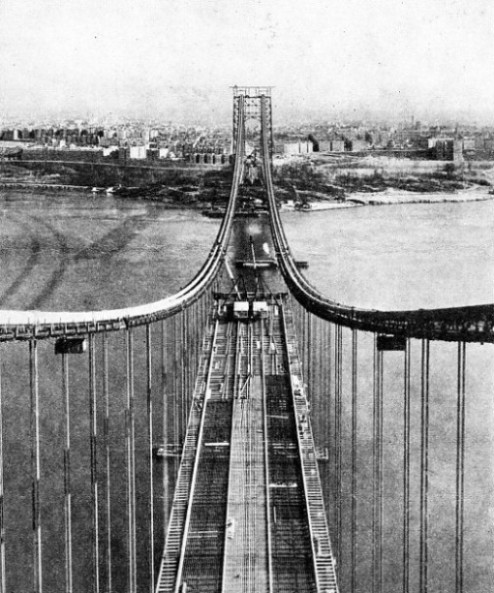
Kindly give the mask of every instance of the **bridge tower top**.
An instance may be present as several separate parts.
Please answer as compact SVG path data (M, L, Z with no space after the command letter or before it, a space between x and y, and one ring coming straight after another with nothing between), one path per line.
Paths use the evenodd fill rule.
M232 86L233 96L233 147L237 142L239 103L241 97L244 101L244 116L246 151L248 153L254 150L261 154L261 119L262 101L265 102L266 110L266 114L265 130L268 136L269 155L273 155L274 144L273 139L272 116L271 91L273 87L269 86L236 86Z
M247 98L260 98L263 96L271 97L271 92L272 86L238 86L236 85L232 87L234 98L236 97L243 96Z

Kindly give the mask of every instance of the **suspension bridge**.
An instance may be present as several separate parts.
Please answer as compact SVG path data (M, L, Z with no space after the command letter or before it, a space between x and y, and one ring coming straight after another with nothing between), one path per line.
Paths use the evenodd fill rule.
M0 311L0 591L116 591L169 593L216 592L289 592L476 591L466 574L465 519L467 348L492 354L494 305L403 311L366 310L332 301L310 284L290 250L279 213L271 175L273 141L270 87L233 87L234 166L230 198L215 241L201 269L188 285L172 296L153 303L117 310L74 312ZM440 406L448 411L453 434L448 434L451 487L445 522L450 544L438 543L431 459L437 456L434 419ZM431 382L434 344L447 345L437 364L457 369L441 394ZM248 139L255 148L255 176L247 149L246 124L252 120L259 124L259 133ZM255 211L241 207L254 197L264 205ZM391 467L388 452L400 448ZM253 220L261 232L249 233Z

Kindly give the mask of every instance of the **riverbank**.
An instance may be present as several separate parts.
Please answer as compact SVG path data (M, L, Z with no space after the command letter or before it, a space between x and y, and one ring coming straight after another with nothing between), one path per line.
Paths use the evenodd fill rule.
M308 213L326 210L350 208L362 206L378 206L404 204L428 204L458 202L473 202L490 200L494 199L494 194L489 193L489 188L481 186L472 186L467 188L448 192L420 192L401 189L390 188L377 192L358 191L349 193L344 199L337 199L332 195L328 195L321 192L302 191L309 207L304 209L296 208L292 199L282 203L280 208L281 212L298 211ZM89 194L102 199L108 195L123 198L131 198L135 200L156 201L171 209L182 208L198 209L207 207L210 203L208 198L200 199L201 191L189 192L183 192L178 188L163 187L159 192L150 194L143 189L142 195L137 189L128 194L106 193L102 187L98 193L93 193L91 187L74 185L45 183L0 182L0 190L9 190L21 192L59 193L64 192Z
M355 192L350 194L343 200L337 200L321 197L322 193L317 196L307 196L307 201L310 207L304 209L296 208L294 202L290 201L281 205L281 211L298 211L306 213L328 210L349 208L363 206L378 206L408 204L430 204L460 202L473 202L493 200L494 194L490 194L488 188L480 187L476 187L452 192L430 193L420 193L413 191L390 189L377 193Z
M86 194L91 191L92 188L88 186L57 184L47 183L13 182L0 182L0 190L32 191L34 190L38 192L58 192L62 191L81 192Z
M140 187L124 188L117 190L113 188L94 188L90 186L46 183L26 182L0 182L0 190L13 191L21 193L32 193L34 192L43 194L68 192L91 196L97 199L104 199L105 197L112 196L124 199L129 199L151 201L159 202L171 208L201 208L210 203L208 199L200 200L198 196L200 192L197 190L191 192L184 191L178 188L163 186L158 190L150 191L147 186Z
M425 203L429 204L455 202L473 202L490 200L494 199L494 195L489 193L489 189L484 187L471 187L467 189L457 190L453 192L445 192L431 193L427 192L421 193L414 191L400 190L391 188L377 194L373 194L358 192L351 194L346 198L346 202L353 202L358 205L379 205L414 204Z

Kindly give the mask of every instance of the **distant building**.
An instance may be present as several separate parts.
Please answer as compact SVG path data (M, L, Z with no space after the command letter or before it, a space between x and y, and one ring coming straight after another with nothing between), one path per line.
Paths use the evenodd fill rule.
M147 151L146 146L134 146L130 147L130 158L133 159L146 159L147 155Z
M429 138L429 148L432 149L432 154L436 160L444 160L457 161L463 159L463 144L462 140L458 140L450 137L442 137L438 138Z
M333 139L335 140L331 140L331 145L330 150L334 152L343 152L345 149L345 144L344 140L340 139Z
M118 155L119 147L115 145L111 145L103 148L103 156L105 157Z
M351 151L356 152L360 152L368 149L369 147L369 143L365 140L358 139L355 139L351 140Z
M283 152L286 154L308 154L313 152L313 143L308 140L304 140L296 142L289 143L283 144Z

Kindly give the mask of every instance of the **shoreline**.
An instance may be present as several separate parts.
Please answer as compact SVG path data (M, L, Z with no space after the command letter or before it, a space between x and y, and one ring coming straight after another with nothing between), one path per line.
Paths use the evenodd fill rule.
M92 187L88 186L76 185L62 184L40 183L18 182L12 182L0 181L0 190L4 189L23 190L35 189L41 191L46 191L50 190L59 191L66 191L91 192Z
M398 190L392 188L379 193L355 192L349 195L345 201L333 201L329 202L319 201L315 201L311 202L311 208L306 210L299 210L292 206L282 205L279 212L299 212L308 213L328 210L370 206L390 206L404 204L429 204L474 202L494 200L494 194L490 194L486 191L479 193L476 188L470 188L450 193L445 192L425 193L418 193L414 191Z
M421 193L413 191L391 188L378 192L351 192L344 201L317 199L310 201L311 208L306 210L295 209L294 205L282 203L279 212L299 212L306 213L336 209L342 209L366 206L384 206L406 204L432 204L462 202L473 202L494 200L494 194L488 194L488 188L481 189L477 186L449 192L441 192ZM153 200L153 196L141 196L137 195L129 196L103 192L92 194L92 187L75 185L42 183L14 182L0 181L0 190L16 190L21 192L33 190L44 192L53 192L57 193L65 191L88 194L92 196L105 197L109 196L124 198L132 197L133 199L149 201L158 201L172 208L180 207L193 209L204 208L208 203L207 199L203 202L199 201L195 204L182 204L180 198L158 196Z

